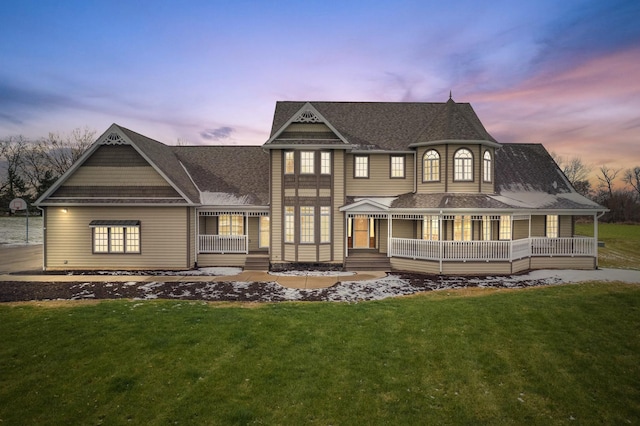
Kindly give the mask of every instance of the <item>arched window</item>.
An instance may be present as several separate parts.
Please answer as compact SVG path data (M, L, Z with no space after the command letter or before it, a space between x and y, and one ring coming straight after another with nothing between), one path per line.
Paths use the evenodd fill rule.
M473 181L473 155L468 149L462 148L457 150L454 156L454 181Z
M423 157L423 181L440 181L440 157L437 151L433 150L428 150Z
M487 149L484 153L483 160L483 178L484 182L491 182L492 180L492 160L490 152Z

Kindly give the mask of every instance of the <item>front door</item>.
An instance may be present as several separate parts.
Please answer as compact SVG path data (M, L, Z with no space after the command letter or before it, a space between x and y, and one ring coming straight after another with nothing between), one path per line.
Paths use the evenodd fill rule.
M353 223L354 241L353 248L369 248L370 246L369 218L365 216L357 216L353 219Z

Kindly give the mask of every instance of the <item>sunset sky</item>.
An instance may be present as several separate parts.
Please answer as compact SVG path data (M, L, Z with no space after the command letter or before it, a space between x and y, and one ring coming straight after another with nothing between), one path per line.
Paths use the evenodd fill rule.
M101 134L113 122L166 143L213 144L261 144L267 140L276 100L395 101L447 101L450 90L456 102L470 102L491 134L500 142L539 142L563 157L578 156L591 165L627 168L640 164L640 1L589 0L483 1L242 1L162 1L23 0L0 2L0 137L20 134L34 138L87 126Z

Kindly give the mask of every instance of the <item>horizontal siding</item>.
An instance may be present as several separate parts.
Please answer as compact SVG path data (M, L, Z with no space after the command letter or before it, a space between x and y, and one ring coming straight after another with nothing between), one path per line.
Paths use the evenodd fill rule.
M529 269L530 269L530 258L526 258L524 259L517 260L512 263L512 273L517 273L525 271Z
M338 209L345 203L345 197L344 162L345 154L343 150L333 152L333 169L334 173L333 178L332 216L332 233L331 240L333 243L333 260L342 263L344 258L344 240L345 224L344 213Z
M536 215L531 217L531 237L544 237L546 233L546 229L545 228L546 224L545 215Z
M271 150L271 180L270 191L271 189L270 216L271 242L270 241L271 261L279 261L283 260L282 227L282 185L281 150Z
M407 271L423 273L428 274L439 274L439 262L429 261L413 260L409 259L392 257L390 260L392 270L399 271Z
M513 222L512 235L513 240L519 239L528 238L529 234L529 220L518 220Z
M152 208L86 207L70 207L67 214L56 208L47 208L47 246L45 264L47 269L79 270L84 269L183 269L189 267L187 259L190 249L187 244L189 230L187 226L189 208L156 207ZM88 224L93 220L139 220L141 224L141 254L92 254L92 231Z
M318 262L317 255L317 245L298 245L298 262Z
M327 244L324 244L319 246L319 254L318 261L323 262L328 262L332 260L331 257L331 245Z
M331 130L326 124L322 123L292 123L286 128L286 132L309 132L313 133L318 132L331 132Z
M392 225L392 233L393 237L398 238L415 238L415 221L409 220L393 220Z
M223 266L240 267L244 267L246 259L246 254L199 254L198 257L198 267L216 267Z
M386 154L375 154L369 155L369 178L353 178L354 155L348 154L345 159L346 179L346 196L371 195L398 195L413 191L414 161L412 155L407 155L405 163L405 179L390 178L390 155Z
M380 253L388 253L388 220L384 219L379 221L378 236L378 247Z
M531 257L531 269L582 269L586 270L595 269L595 257Z
M443 262L443 274L477 275L498 274L505 274L503 275L511 274L511 262Z
M63 186L169 186L166 180L150 166L124 167L92 167L84 166L76 170L70 178L65 182Z
M249 251L254 251L263 250L259 246L259 217L248 217L248 227L247 231L248 239L248 245Z
M284 244L284 251L283 260L287 262L295 262L296 260L296 246L293 244Z
M572 216L563 215L565 216L559 216L559 237L573 237L573 229Z

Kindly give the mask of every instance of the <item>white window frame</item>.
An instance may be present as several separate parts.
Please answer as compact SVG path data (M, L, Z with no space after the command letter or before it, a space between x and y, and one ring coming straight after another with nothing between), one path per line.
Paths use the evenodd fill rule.
M127 226L103 224L105 225L91 225L92 231L92 252L95 254L141 254L141 238L140 225Z
M469 182L473 181L473 153L469 149L465 148L460 148L455 152L454 157L454 181L463 182Z
M512 240L512 216L506 215L501 215L499 223L499 240Z
M369 178L369 155L354 155L354 178Z
M218 215L218 235L227 236L231 236L244 235L244 216L240 215Z
M454 226L453 224L454 231L453 235L454 237L454 241L472 241L472 222L470 217L466 216L462 216L456 215L454 218Z
M315 174L315 151L300 151L300 174Z
M320 206L320 243L331 243L331 208L328 206Z
M423 182L435 182L440 181L440 156L438 151L432 149L425 152L423 156Z
M492 233L492 223L491 216L482 216L482 240L486 241L490 241L493 240Z
M309 206L299 206L300 224L300 244L311 244L315 243L315 207Z
M260 216L259 219L259 245L258 243L259 248L268 248L270 245L270 216Z
M549 238L559 238L559 215L547 215L545 221L545 235Z
M295 172L295 152L293 151L285 151L284 154L284 174L294 174Z
M284 243L295 243L295 208L292 206L284 206Z
M435 215L425 215L423 219L423 240L439 241L440 237L440 225L439 216Z
M396 179L401 178L405 178L405 171L406 155L390 155L390 178Z
M321 174L324 175L330 175L332 171L331 170L331 152L326 151L322 151L320 155L320 163Z
M489 150L485 150L483 157L483 181L486 182L491 182L492 180L492 158L491 154Z

